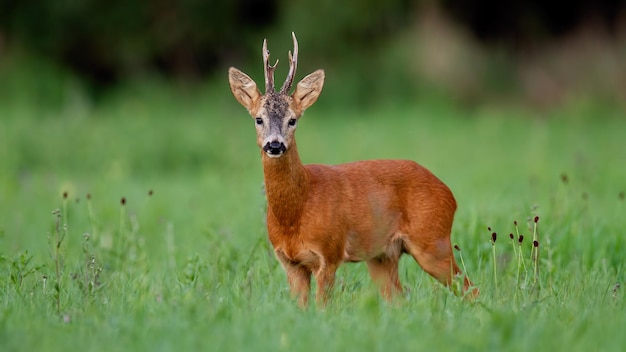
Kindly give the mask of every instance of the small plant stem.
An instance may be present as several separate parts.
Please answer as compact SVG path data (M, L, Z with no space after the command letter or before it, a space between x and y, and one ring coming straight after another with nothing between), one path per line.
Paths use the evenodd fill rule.
M494 278L495 290L497 294L498 288L497 276L497 272L496 253L495 242L496 241L492 242L492 246L493 262L493 266Z
M119 237L121 238L124 231L125 223L125 207L122 205L120 208L120 212L119 231ZM119 242L121 242L119 238L118 240L118 245L120 244Z
M519 286L520 267L520 263L521 261L521 265L524 269L525 275L525 279L527 276L527 270L522 252L523 252L522 241L523 241L523 237L519 232L519 228L517 222L518 221L514 221L514 224L518 241L519 250L518 253L518 284Z
M523 261L522 251L521 242L519 245L519 250L517 254L517 263L518 261L517 270L517 278L516 280L517 286L519 289L520 281L520 274Z
M64 218L62 219L64 220L63 222L64 228L67 229L69 219L68 218L68 213L67 209L68 205L68 200L67 191L63 196L62 212L61 213ZM65 230L66 233L67 230Z
M96 223L95 216L92 203L91 200L91 196L89 193L87 196L87 207L89 219L91 227L91 236L93 241L97 238L96 227Z
M85 266L84 283L84 287L85 293L90 293L89 280L90 275L90 271L89 244L89 235L90 234L86 233L83 236L83 251L85 258Z
M464 275L464 276L461 280L456 282L461 286L457 289L462 290L466 280L469 280L469 276L467 270L463 257L460 247L458 245L454 245L454 249L459 252L459 257L461 262ZM452 267L451 265L451 269L452 271Z
M469 275L466 266L464 262L463 256L461 252L459 252L459 257L462 265L464 277L460 283L460 289L462 290L464 286L465 280L466 279L471 281L469 277Z
M514 254L517 258L517 249L515 245L515 238L513 237L509 238L511 239L511 243L514 253ZM512 234L511 235L512 237Z
M525 264L525 260L523 256L523 248L520 243L520 257L523 269L524 269L525 274L527 274L528 269Z
M114 248L116 248L116 253L120 267L123 265L123 260L124 256L122 252L123 252L124 248L124 244L122 243L124 238L125 221L126 215L126 199L122 197L121 202L120 209L119 230L117 238L117 242Z
M463 272L468 279L469 279L468 274L464 261L463 257L462 252L459 252L459 257L462 265L463 271Z
M497 238L497 234L496 232L492 232L491 237L492 250L493 260L493 269L494 279L495 293L497 294L498 290L497 275L497 265L496 250L495 246ZM488 230L491 231L491 227L488 227Z
M176 251L175 248L174 227L174 223L168 221L165 235L166 237L166 245L168 258L168 262L170 270L175 271L176 267L176 262L175 255Z
M538 240L537 227L538 217L535 217L534 225L533 230L533 237L532 258L534 266L534 282L536 285L538 281L539 269L538 265L539 255L539 251Z
M55 222L55 237L53 245L56 278L55 287L55 299L57 314L61 315L60 314L60 293L61 289L60 266L60 248L63 237L62 239L60 232L61 213L58 209L54 212L56 217Z
M519 259L516 246L515 243L515 238L513 234L511 233L510 235L511 245L513 249L514 255L518 260L518 265L517 263L518 269L518 280L516 281L519 281L519 268L520 264L519 263Z
M539 255L539 248L538 245L535 249L534 266L534 283L537 284L539 275L538 259Z

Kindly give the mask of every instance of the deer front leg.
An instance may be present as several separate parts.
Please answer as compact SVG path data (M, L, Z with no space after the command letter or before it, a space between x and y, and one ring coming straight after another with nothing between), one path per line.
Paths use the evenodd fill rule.
M275 253L286 273L289 286L292 298L297 299L298 303L301 308L305 308L308 303L308 299L310 291L311 273L309 269L304 266L295 263L285 256L281 250L276 250Z
M402 288L398 276L398 258L379 257L368 260L367 263L368 269L373 280L380 288L381 294L386 300L391 301L395 294L402 293Z
M285 267L292 297L298 301L298 305L302 308L306 308L308 302L308 298L310 291L311 273L306 267L295 265L289 265L289 267Z
M335 274L337 267L335 266L327 267L329 266L322 266L315 274L316 283L317 283L316 297L316 301L319 307L324 307L327 303L331 295L334 287L335 278Z

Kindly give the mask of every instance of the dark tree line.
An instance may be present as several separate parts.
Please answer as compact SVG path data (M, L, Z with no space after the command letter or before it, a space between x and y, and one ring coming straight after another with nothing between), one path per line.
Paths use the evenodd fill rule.
M258 51L259 38L272 30L295 28L309 40L312 46L323 47L326 55L340 55L347 50L367 52L372 44L384 40L403 28L414 18L423 1L415 0L349 0L343 1L321 0L311 1L295 0L110 0L0 0L0 35L10 47L24 48L30 52L47 57L73 70L90 81L100 85L106 85L143 70L154 70L173 76L201 76L206 75L236 59ZM623 13L624 5L617 0L576 0L565 2L530 0L499 1L493 0L441 0L440 4L451 16L471 30L477 37L488 42L495 40L505 43L519 39L560 35L590 16L594 16L611 27L617 23L619 13Z
M471 1L455 0L443 0L444 5L454 17L468 26L479 39L487 41L509 41L547 38L565 34L585 21L593 20L604 24L609 32L614 32L617 28L621 16L626 15L626 3L621 0L572 0L568 1L542 0L511 0L507 1L489 0L475 0Z

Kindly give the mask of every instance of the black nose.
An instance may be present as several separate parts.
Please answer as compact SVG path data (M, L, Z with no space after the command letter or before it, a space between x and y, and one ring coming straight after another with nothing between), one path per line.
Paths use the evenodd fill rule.
M285 145L281 142L277 141L273 141L265 144L263 148L264 151L270 154L275 155L279 155L287 150L286 149Z

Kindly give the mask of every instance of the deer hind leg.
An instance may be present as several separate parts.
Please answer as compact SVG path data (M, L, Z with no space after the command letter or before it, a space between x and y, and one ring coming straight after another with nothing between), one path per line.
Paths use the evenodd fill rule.
M373 281L380 286L381 295L389 301L395 294L402 293L402 287L399 280L398 273L398 262L399 258L393 258L385 256L369 259L367 262L368 269Z
M453 278L461 272L454 258L449 234L450 234L449 226L444 229L433 226L426 228L422 227L421 231L412 231L412 235L407 236L405 243L405 248L425 271L444 285L451 286ZM463 287L463 292L466 292L472 284L465 276Z

